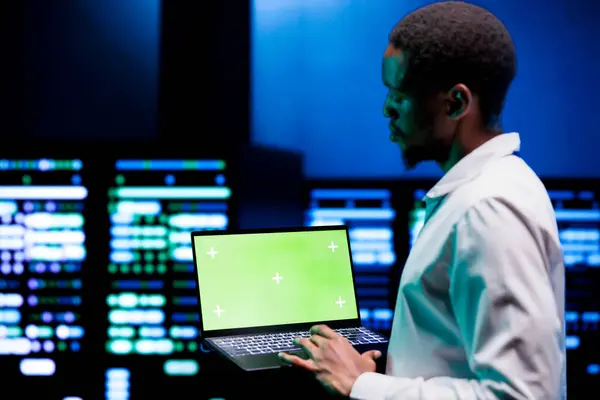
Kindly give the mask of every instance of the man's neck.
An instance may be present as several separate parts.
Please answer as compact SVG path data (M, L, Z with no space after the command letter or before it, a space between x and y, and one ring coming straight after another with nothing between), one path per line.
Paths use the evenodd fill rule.
M448 159L444 162L438 164L445 174L464 157L491 139L501 134L501 132L497 132L481 131L476 134L470 135L464 138L458 137L457 138L452 145Z

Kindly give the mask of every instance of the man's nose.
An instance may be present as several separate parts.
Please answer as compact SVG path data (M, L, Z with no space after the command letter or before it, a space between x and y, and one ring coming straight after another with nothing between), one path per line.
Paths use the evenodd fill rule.
M383 115L387 118L394 119L398 117L397 113L394 108L390 105L389 101L386 101L384 105L383 111Z

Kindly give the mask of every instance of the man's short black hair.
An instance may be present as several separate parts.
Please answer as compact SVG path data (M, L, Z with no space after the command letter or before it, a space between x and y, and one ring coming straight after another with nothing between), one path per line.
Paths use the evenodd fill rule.
M486 127L493 128L503 108L507 92L516 72L516 57L514 45L509 33L501 21L488 11L474 5L456 1L446 1L425 6L405 16L394 28L389 37L390 44L408 54L408 67L402 85L407 92L429 92L449 90L454 85L462 83L479 96L483 122Z

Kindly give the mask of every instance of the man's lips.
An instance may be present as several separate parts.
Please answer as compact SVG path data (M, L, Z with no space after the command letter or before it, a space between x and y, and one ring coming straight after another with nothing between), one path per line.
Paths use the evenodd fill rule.
M390 140L393 142L397 142L403 139L403 134L391 124L389 126L390 136Z

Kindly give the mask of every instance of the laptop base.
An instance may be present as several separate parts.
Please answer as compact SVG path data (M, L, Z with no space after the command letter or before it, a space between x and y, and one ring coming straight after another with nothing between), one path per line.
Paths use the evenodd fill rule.
M277 352L272 352L264 354L260 354L240 355L236 356L232 355L231 351L221 347L220 344L224 338L206 339L208 345L220 355L234 363L244 371L256 371L274 369L288 366L279 357ZM358 343L354 340L350 340L354 348L360 353L372 350L380 350L384 355L387 351L388 342L386 338L365 328L357 328L362 331L379 338L379 341L368 343ZM305 359L307 358L306 353L298 347L283 350L288 354L292 354Z
M266 370L272 370L289 367L291 365L284 364L277 354L269 354L235 357L231 357L216 348L217 353L224 358L231 361L243 370L248 372ZM354 347L361 353L371 350L378 350L382 352L384 358L387 351L387 344L372 346L359 345ZM301 350L293 352L288 352L288 354L293 354L305 359L307 358L306 354Z

